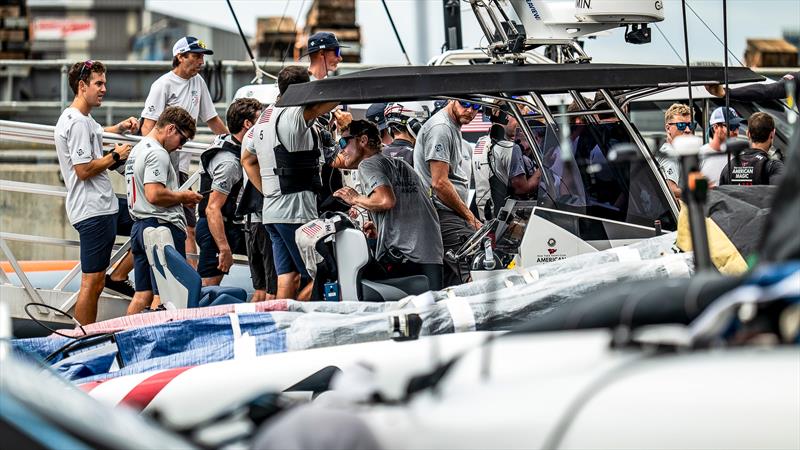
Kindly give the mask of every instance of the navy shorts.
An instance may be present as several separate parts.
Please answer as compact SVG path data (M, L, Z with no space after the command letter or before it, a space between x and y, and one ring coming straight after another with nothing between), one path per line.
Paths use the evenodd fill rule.
M303 279L309 279L310 277L306 269L295 240L295 231L304 224L266 224L265 226L270 236L272 243L273 256L277 275L295 272L299 273Z
M226 274L217 268L218 264L218 248L208 226L207 218L199 218L196 229L196 241L199 248L199 253L197 270L201 277L206 278ZM231 249L234 254L246 254L243 227L240 225L225 222L224 226L227 241Z
M152 291L157 294L158 290L156 285L154 276L147 258L143 237L144 230L151 227L167 226L171 232L175 248L181 255L185 257L185 247L186 233L178 227L170 223L160 223L156 218L149 218L135 221L132 228L131 241L131 247L134 260L135 292Z
M106 271L109 267L111 255L116 236L130 236L132 223L128 210L126 199L119 199L119 213L93 217L77 222L73 227L79 232L81 269L83 273L96 273Z

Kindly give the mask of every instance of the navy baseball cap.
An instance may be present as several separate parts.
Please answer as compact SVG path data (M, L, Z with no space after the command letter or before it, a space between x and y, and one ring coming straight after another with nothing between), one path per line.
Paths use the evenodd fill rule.
M341 45L334 34L330 32L319 32L310 36L307 43L307 48L304 55L307 55L321 50L341 48L347 48L349 46Z
M374 124L378 127L379 131L386 129L388 125L386 121L385 114L385 110L388 103L378 103L370 105L366 112L366 119Z
M178 40L173 47L173 56L184 53L201 53L207 55L213 55L213 51L207 48L203 41L191 36L187 36Z
M709 120L710 125L725 123L725 118L724 107L717 107L712 113ZM738 127L743 120L739 114L737 113L735 109L731 107L729 110L729 125L732 127Z

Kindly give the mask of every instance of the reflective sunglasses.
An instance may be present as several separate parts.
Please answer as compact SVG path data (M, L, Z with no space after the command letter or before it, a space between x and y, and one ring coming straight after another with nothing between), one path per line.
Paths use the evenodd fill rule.
M357 137L357 135L351 135L349 136L344 136L339 139L338 143L340 148L343 149L348 146L348 141L352 139Z
M94 60L88 60L83 63L83 65L79 73L78 79L81 80L83 79L86 70L92 71L91 70L95 62Z
M683 132L684 131L689 127L690 131L695 131L695 130L697 126L697 122L670 122L672 123L668 123L668 125L674 125L678 130L679 131Z
M189 139L180 128L176 126L175 128L177 132L180 136L180 146L182 146L186 144L186 143Z
M465 101L463 101L459 100L458 103L463 107L468 109L471 108L476 111L481 109L482 105L481 104Z

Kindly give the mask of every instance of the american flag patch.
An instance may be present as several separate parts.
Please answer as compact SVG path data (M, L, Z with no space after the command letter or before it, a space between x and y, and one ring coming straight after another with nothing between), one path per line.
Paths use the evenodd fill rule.
M484 139L480 139L477 143L474 152L475 155L479 155L482 154L486 145L486 140Z
M261 124L269 122L272 114L273 109L272 105L263 111L256 124ZM253 139L254 134L255 126L250 128L247 134L247 138Z
M311 237L312 237L316 236L319 232L323 230L323 228L320 224L316 222L312 222L302 227L302 231L307 235Z

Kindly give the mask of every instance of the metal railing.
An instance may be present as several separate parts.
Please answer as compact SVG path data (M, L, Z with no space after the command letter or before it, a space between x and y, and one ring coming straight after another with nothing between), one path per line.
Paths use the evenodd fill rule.
M6 241L13 241L67 247L80 247L80 241L7 232L0 232L0 250L6 257L23 286L32 301L41 303L42 299L25 274ZM3 140L49 144L54 144L54 126L8 121L0 121L0 134ZM66 198L66 187L6 180L0 180L0 192L13 192ZM114 143L121 142L134 144L141 140L141 136L123 135L111 133L103 133L104 143ZM54 287L53 291L62 291L80 272L81 266L79 261ZM124 243L115 247L107 271L123 258L130 248L130 237ZM195 156L199 155L207 148L208 144L191 142L184 145L180 151L186 152ZM200 179L200 170L194 172L180 188L182 190L190 188ZM78 294L76 291L58 308L65 311L69 310L76 303ZM234 255L234 264L248 264L247 257L240 255ZM7 276L3 272L0 283L11 284ZM198 254L187 254L187 258L196 259ZM49 310L39 308L41 314L48 314Z

